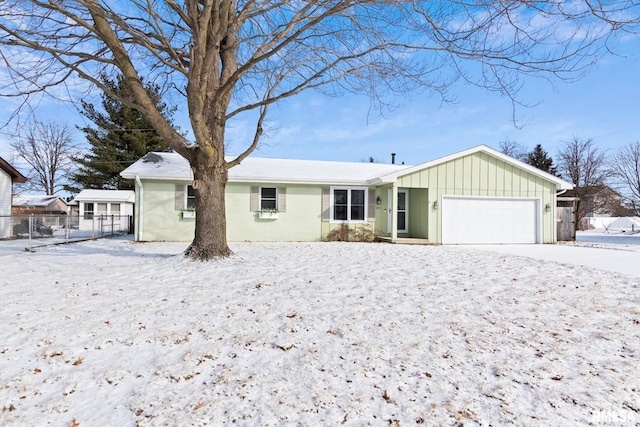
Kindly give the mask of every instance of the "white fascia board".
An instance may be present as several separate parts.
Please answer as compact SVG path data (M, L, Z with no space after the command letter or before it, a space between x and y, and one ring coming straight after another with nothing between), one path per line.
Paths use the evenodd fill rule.
M271 178L267 179L263 178L258 178L244 177L242 178L230 178L228 182L231 183L249 183L272 184L301 185L336 186L334 185L347 186L369 186L368 181L352 180L323 180L285 179Z
M121 176L126 179L131 179L135 180L137 176L144 180L149 180L170 181L174 181L193 182L193 176L186 176L182 175L178 176L164 175L158 176L146 174L124 174L120 173Z

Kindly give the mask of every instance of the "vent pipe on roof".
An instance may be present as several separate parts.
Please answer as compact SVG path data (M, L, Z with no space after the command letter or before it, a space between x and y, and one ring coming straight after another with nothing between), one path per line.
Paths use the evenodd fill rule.
M395 164L395 159L396 153L391 153L391 163L394 164Z

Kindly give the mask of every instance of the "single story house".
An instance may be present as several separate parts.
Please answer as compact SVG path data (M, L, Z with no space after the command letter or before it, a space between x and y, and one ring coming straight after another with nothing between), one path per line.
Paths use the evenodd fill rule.
M556 243L555 205L557 193L573 188L570 183L483 145L416 166L370 163L355 163L261 158L250 157L229 171L229 181L226 188L227 230L229 241L321 241L337 227L369 227L379 238L395 241L402 239L420 239L437 244L519 243ZM141 241L191 241L194 231L194 194L191 185L193 178L188 162L176 153L149 153L121 173L122 177L136 181L136 210L135 239Z
M109 221L120 222L128 222L129 218L133 216L134 212L135 192L130 190L115 190L83 189L73 200L78 203L79 229L85 231L94 230L96 226L94 219L109 217Z
M65 200L58 196L54 195L14 195L12 201L12 213L15 215L28 215L32 214L43 215L68 215L68 207Z
M12 220L11 216L12 212L12 194L13 183L24 183L28 179L19 172L10 164L2 158L0 156L0 238L9 238L12 234Z

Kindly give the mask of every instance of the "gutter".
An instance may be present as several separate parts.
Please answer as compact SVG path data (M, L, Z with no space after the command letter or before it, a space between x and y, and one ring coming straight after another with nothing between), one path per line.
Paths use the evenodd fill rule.
M139 175L135 175L135 181L140 190L139 194L140 194L138 202L139 202L138 206L137 225L137 234L135 240L138 241L142 241L142 234L143 234L142 230L143 220L142 222L143 216L143 203L144 189L141 181Z

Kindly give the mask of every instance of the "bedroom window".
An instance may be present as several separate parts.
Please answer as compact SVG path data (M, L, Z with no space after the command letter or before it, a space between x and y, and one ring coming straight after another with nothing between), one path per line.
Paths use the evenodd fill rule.
M364 221L366 217L367 194L365 189L351 188L332 188L332 220L339 222Z
M277 210L278 206L277 205L277 188L273 187L260 187L260 210Z
M186 208L189 209L195 209L196 205L195 193L194 189L192 185L188 185L187 187L186 196Z

